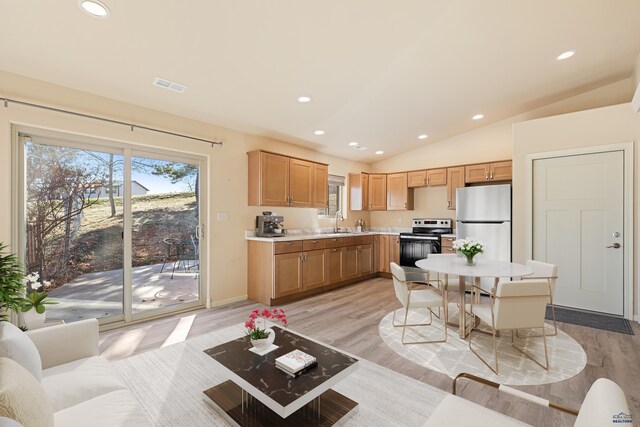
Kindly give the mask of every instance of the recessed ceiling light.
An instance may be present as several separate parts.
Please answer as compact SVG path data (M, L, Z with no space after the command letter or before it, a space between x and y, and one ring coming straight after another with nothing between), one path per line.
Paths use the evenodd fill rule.
M563 60L567 59L571 57L575 54L575 52L574 50L571 50L564 52L557 56L557 60Z
M376 155L380 155L384 154L384 151L380 150L379 150L375 152Z
M310 102L312 98L309 96L302 96L298 97L298 102L301 103L306 103Z
M358 142L350 142L348 145L352 147L354 147L358 145Z
M110 14L109 8L103 3L97 0L79 0L78 4L82 10L94 17L101 18L107 18Z
M325 133L325 131L321 130L318 130L314 131L314 134L320 136L324 135Z
M418 136L418 139L423 140L428 138L428 135L426 134L422 134Z
M472 117L473 120L479 120L485 117L484 116L483 114L477 114Z

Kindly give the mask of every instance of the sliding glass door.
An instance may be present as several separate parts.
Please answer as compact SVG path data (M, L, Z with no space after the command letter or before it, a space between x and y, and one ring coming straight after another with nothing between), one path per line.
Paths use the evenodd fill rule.
M174 156L170 153L155 151L136 151L126 147L117 148L21 134L19 138L22 200L21 206L23 259L28 272L37 272L51 299L59 303L47 307L47 319L71 322L87 318L100 318L102 323L134 320L204 305L203 293L201 289L203 264L202 249L200 181L202 177L202 159Z

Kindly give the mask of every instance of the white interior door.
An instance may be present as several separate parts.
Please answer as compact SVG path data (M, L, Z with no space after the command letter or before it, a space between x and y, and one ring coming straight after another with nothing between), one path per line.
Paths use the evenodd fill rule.
M560 266L554 298L554 302L559 305L619 315L624 314L624 172L624 151L606 152L533 160L533 258Z

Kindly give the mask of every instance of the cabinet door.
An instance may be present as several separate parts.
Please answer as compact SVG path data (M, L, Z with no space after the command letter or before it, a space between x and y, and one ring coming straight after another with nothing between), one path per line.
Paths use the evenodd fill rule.
M328 205L328 166L323 164L314 164L313 169L313 208L326 208Z
M373 211L382 211L386 210L387 204L387 178L386 174L369 174L368 181L368 188L369 186L368 197L369 206L368 210Z
M389 251L390 247L389 242L390 235L379 235L378 255L377 270L379 272L390 272L390 257Z
M450 168L447 169L447 208L452 210L456 210L456 188L464 187L465 183L465 166L460 167Z
M398 173L396 174L391 174L387 175L387 201L386 210L413 210L413 189L408 189L408 178L407 173Z
M453 248L453 242L455 239L455 237L446 237L442 236L441 239L441 253L446 253L448 254L455 253L455 251Z
M400 263L400 249L399 236L389 236L389 261L394 262L399 265ZM390 267L388 264L387 267L390 273Z
M275 271L274 299L280 297L297 293L302 290L302 267L301 265L302 253L288 253L287 254L274 255Z
M490 170L490 164L478 164L476 165L471 165L465 166L465 183L476 183L485 182L489 180Z
M263 206L287 206L289 199L289 158L285 156L270 153L260 152L261 163L260 184L260 204Z
M327 276L327 284L332 284L340 282L344 280L343 267L343 252L342 248L332 248L326 250Z
M343 276L345 280L356 278L359 276L358 261L358 246L347 246L349 247L342 248L343 252Z
M408 179L408 188L422 187L427 185L427 170L422 170L420 171L413 171L407 173Z
M374 273L373 266L373 244L367 244L359 246L358 258L358 270L359 276L368 275Z
M426 171L426 182L428 186L439 186L447 184L447 168L440 168L438 169L431 169Z
M303 252L302 281L302 290L308 290L323 286L326 284L326 255L325 250L316 250L316 251Z
M349 204L350 210L357 211L368 210L368 174L362 173L349 173Z
M313 207L313 199L314 193L313 189L314 179L314 163L303 160L291 158L289 163L290 167L290 183L289 187L290 201L290 205L296 207Z
M506 161L504 162L498 162L490 164L490 173L489 178L493 181L508 181L512 179L512 161Z

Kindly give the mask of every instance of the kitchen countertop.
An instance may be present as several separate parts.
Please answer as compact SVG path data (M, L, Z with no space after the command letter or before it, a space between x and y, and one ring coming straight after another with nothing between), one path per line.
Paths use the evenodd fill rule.
M399 235L401 231L390 231L387 230L383 231L374 231L352 232L343 232L339 233L327 232L295 233L290 233L285 236L279 237L256 237L254 231L248 231L246 235L246 240L262 241L269 242L296 241L294 240L308 240L326 238L346 237L382 235Z

